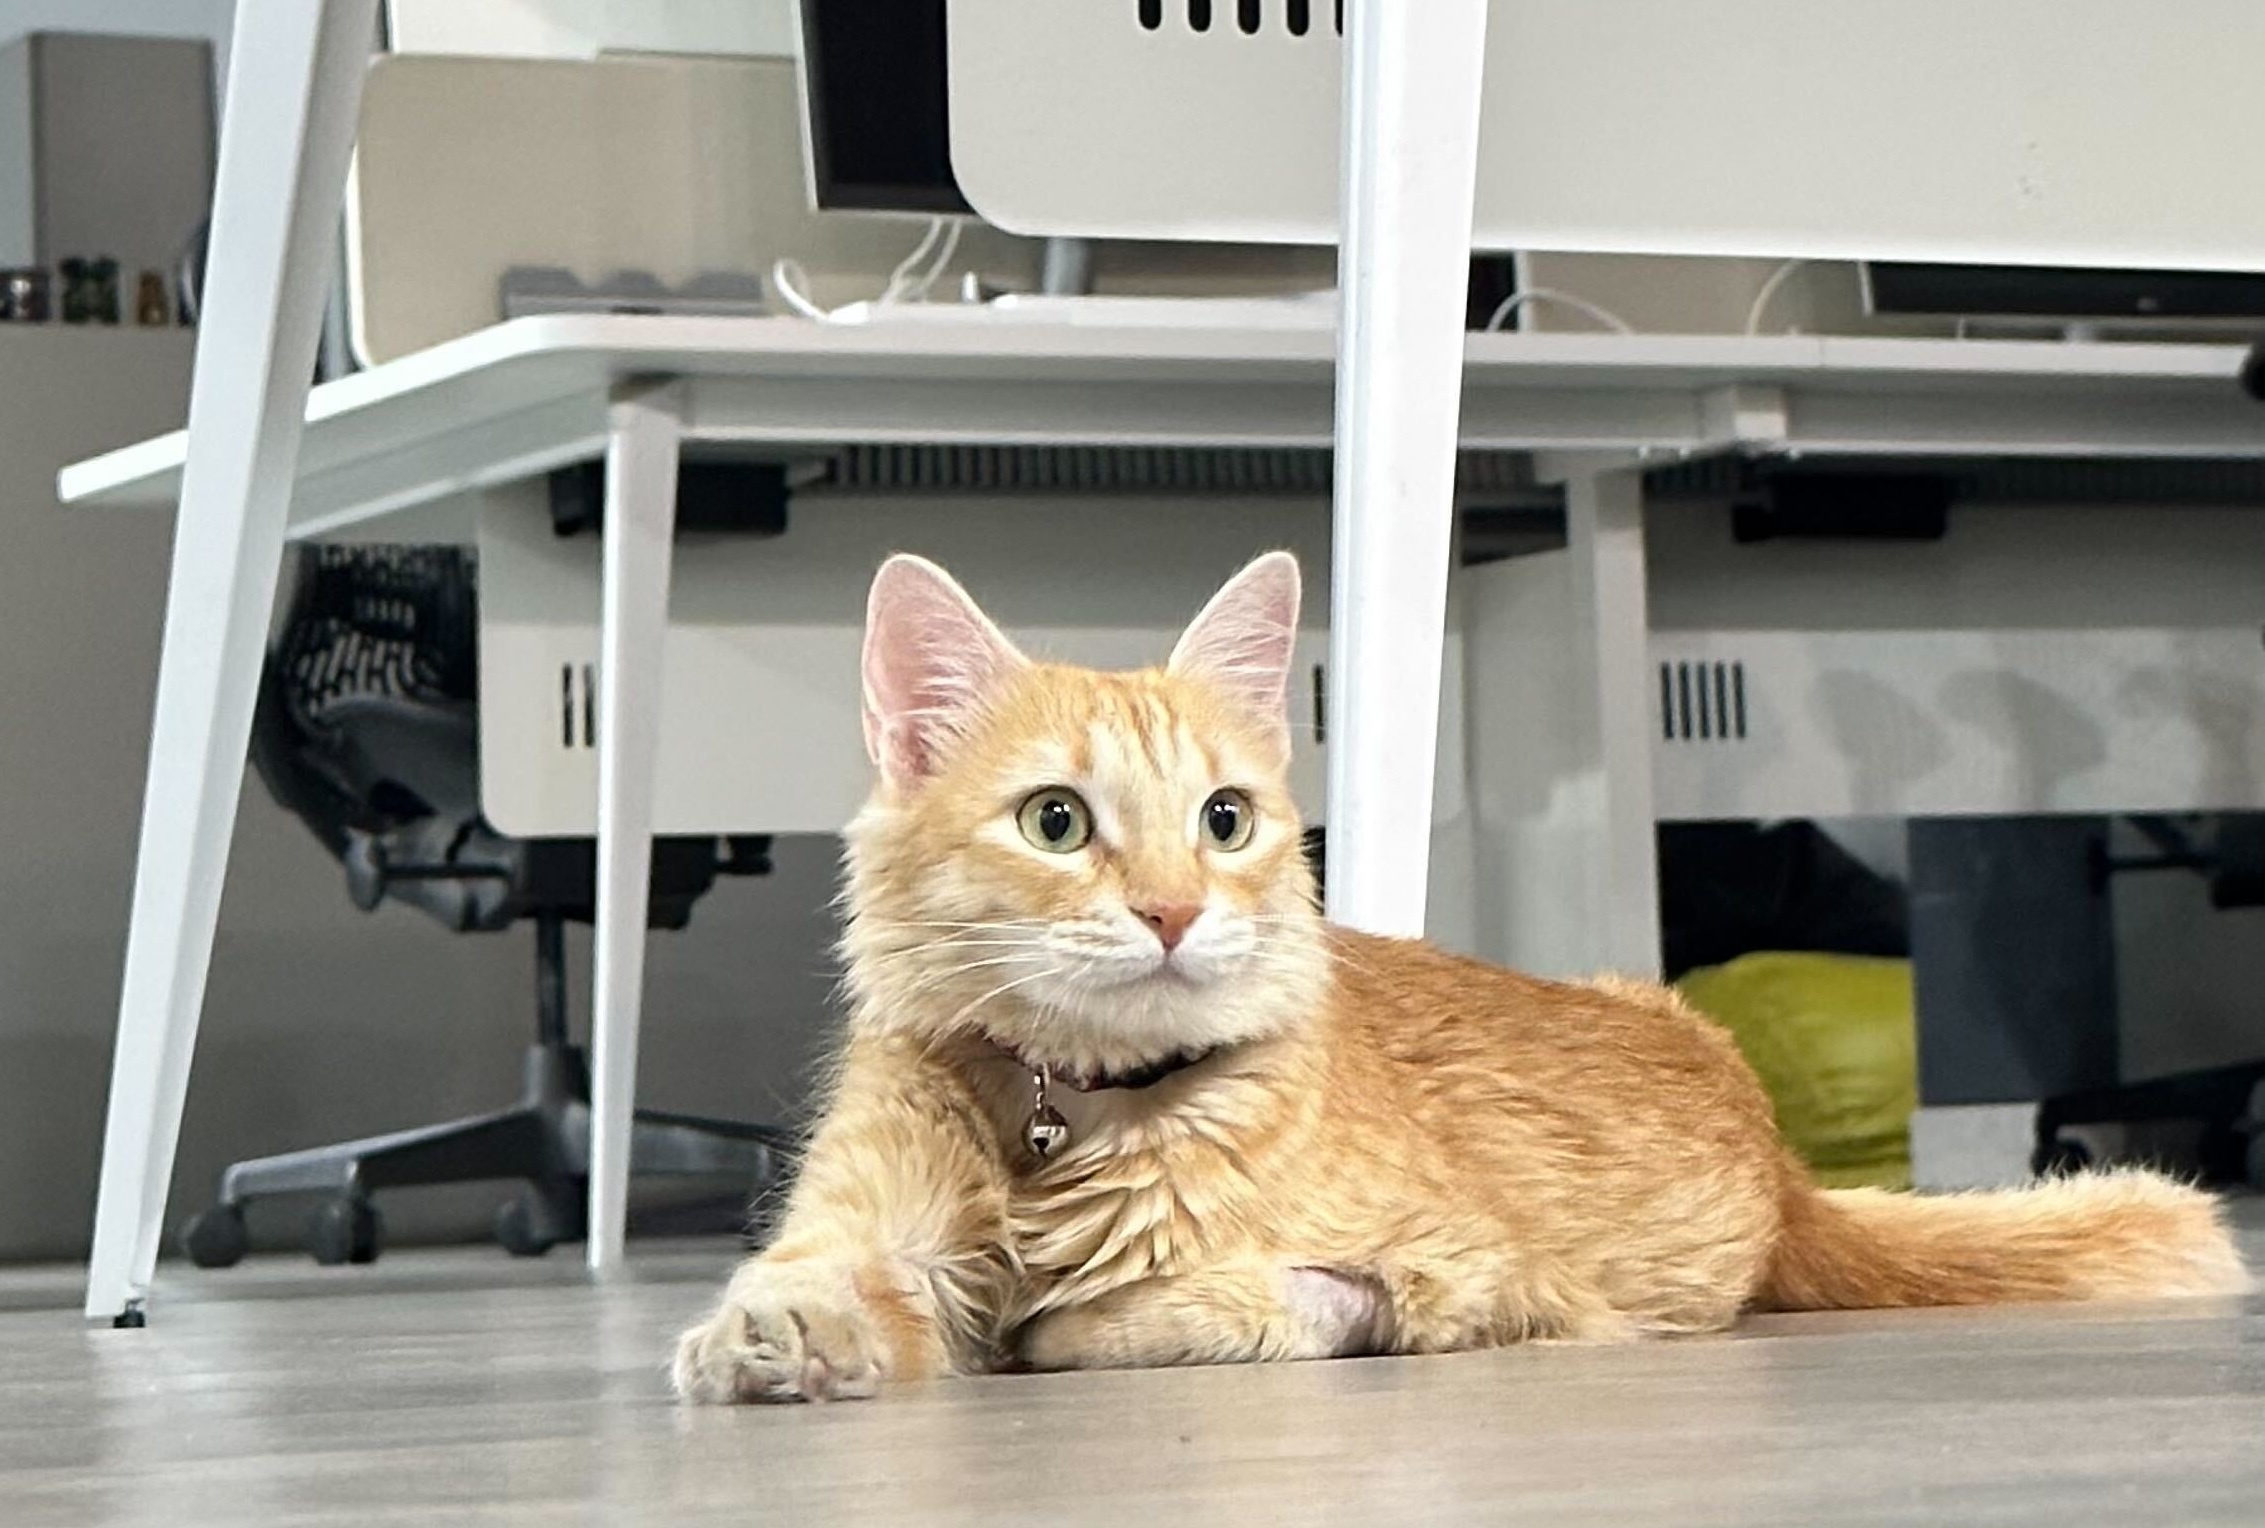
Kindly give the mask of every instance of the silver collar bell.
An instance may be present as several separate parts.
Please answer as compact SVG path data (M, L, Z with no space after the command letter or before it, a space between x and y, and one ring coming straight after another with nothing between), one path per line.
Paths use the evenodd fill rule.
M1026 1147L1034 1157L1042 1162L1069 1140L1070 1128L1065 1117L1048 1103L1048 1073L1042 1066L1032 1071L1033 1104L1023 1128Z

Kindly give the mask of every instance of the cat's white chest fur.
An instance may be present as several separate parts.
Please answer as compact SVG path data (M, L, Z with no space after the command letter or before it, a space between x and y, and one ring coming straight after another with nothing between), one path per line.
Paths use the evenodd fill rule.
M1069 1124L1069 1138L1049 1162L1031 1158L1020 1134L1033 1097L1024 1075L1018 1107L998 1111L1007 1149L1018 1170L1007 1212L1019 1260L1027 1276L1026 1314L1079 1303L1130 1282L1187 1271L1205 1261L1204 1216L1221 1183L1215 1166L1192 1163L1155 1129L1159 1100L1146 1091L1049 1089L1049 1102Z

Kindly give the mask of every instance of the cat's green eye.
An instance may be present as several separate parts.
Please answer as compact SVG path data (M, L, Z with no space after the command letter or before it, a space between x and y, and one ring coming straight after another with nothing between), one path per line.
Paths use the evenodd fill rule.
M1085 847L1092 835L1091 817L1087 806L1076 792L1064 787L1051 787L1034 793L1024 801L1017 814L1018 827L1027 841L1040 850L1052 853L1069 853Z
M1210 845L1222 851L1236 851L1248 845L1255 828L1255 809L1245 792L1231 788L1224 788L1213 793L1204 804L1200 816L1203 837Z

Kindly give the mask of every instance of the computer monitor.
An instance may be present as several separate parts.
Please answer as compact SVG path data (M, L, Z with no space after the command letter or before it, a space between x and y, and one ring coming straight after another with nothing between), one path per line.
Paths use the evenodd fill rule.
M805 147L813 202L819 210L973 216L952 172L948 138L946 0L801 0L799 16Z
M2087 323L2153 324L2265 318L2265 276L2237 272L1994 266L1866 261L1862 269L1865 306L1871 314Z

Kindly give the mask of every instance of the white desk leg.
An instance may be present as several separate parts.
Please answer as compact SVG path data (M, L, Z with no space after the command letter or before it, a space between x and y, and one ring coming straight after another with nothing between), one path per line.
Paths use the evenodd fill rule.
M1624 459L1600 460L1574 457L1564 464L1569 544L1579 609L1588 628L1576 638L1592 643L1604 790L1598 847L1601 853L1602 969L1657 978L1661 961L1654 782L1655 679L1650 666L1642 471Z
M599 765L592 1096L587 1257L593 1274L614 1272L623 1262L639 1023L647 927L653 805L681 425L676 398L664 390L620 397L611 405L606 473L598 727Z
M177 521L86 1303L88 1318L138 1325L154 1270L278 573L308 387L375 18L374 0L241 0L236 9L205 290L189 412L189 442Z
M1354 0L1349 7L1343 126L1342 318L1338 351L1327 815L1328 913L1341 922L1387 934L1416 935L1423 930L1440 691L1487 0Z

